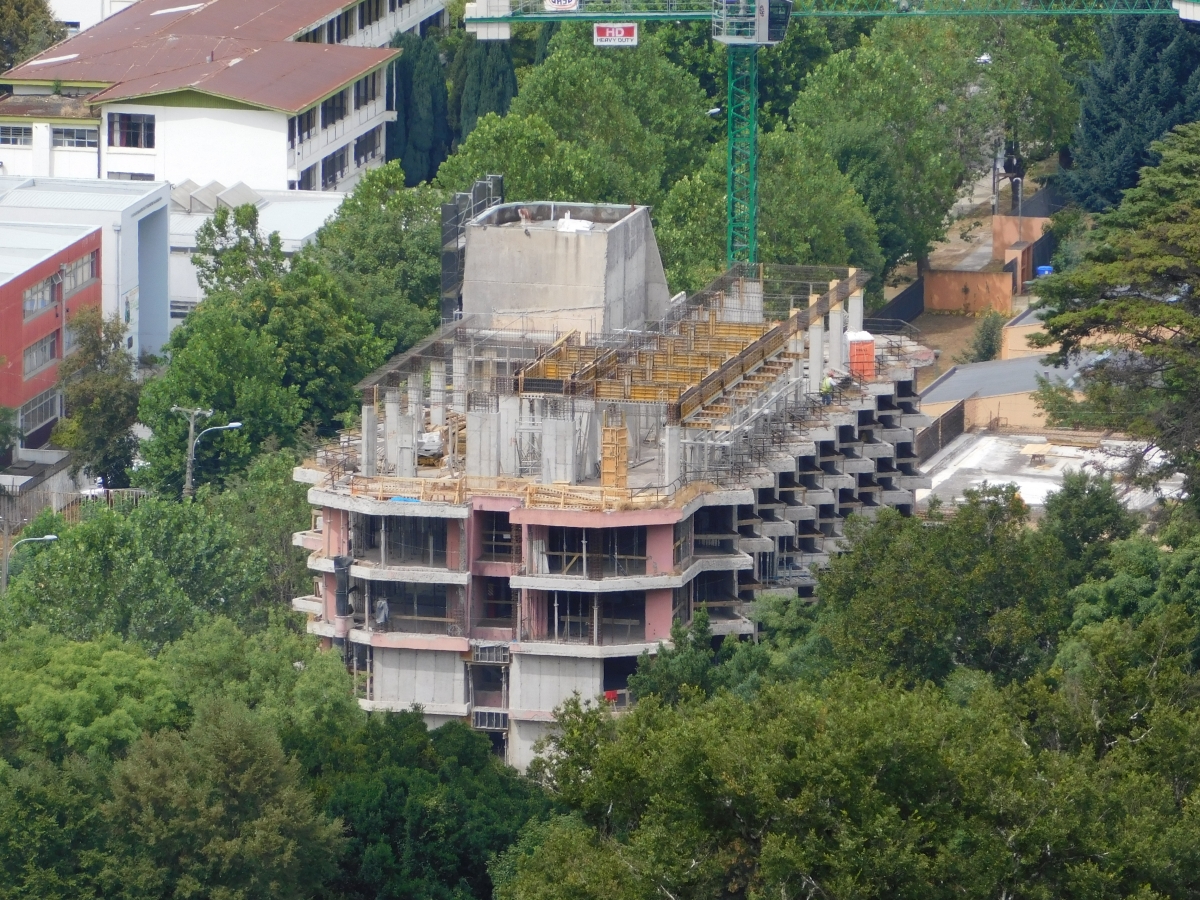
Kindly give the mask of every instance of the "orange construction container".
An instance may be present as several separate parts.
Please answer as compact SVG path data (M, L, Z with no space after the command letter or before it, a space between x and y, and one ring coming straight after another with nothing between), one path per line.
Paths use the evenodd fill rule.
M873 337L863 332L861 337L852 337L849 341L849 369L852 375L859 379L866 380L873 380L876 374L875 365L875 345Z

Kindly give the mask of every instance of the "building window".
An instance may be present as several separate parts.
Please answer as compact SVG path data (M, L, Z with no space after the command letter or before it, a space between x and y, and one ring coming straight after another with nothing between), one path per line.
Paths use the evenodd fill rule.
M52 277L43 280L24 290L23 297L24 318L29 319L54 305L59 297L59 290L56 284L56 280Z
M69 296L90 282L98 276L99 251L94 251L89 254L73 261L64 267L62 274L62 289L64 297Z
M196 307L199 301L170 300L169 305L169 314L171 319L185 319Z
M342 90L322 102L321 107L321 127L326 129L347 116L347 92Z
M328 189L336 186L337 182L345 174L347 157L346 148L342 147L322 160L321 166L322 170L322 188Z
M314 164L301 171L297 186L299 190L317 190L317 166Z
M318 43L322 43L324 38L325 26L319 26L309 31L302 34L296 38L296 42Z
M354 34L355 28L356 10L352 8L329 20L326 24L326 43L333 44L342 42Z
M107 179L112 180L137 181L154 181L154 174L146 173L118 172L111 171L107 173Z
M378 92L379 73L375 72L355 82L354 89L354 108L358 110L377 98Z
M360 29L371 25L380 20L383 16L383 0L364 0L358 4L358 26Z
M30 145L32 142L32 126L14 126L4 125L0 127L0 145Z
M60 392L55 388L51 388L24 404L20 410L20 427L22 434L28 435L47 423L57 418L60 413Z
M316 130L317 108L315 107L289 119L289 147L294 149L297 143L302 143L312 137Z
M150 149L155 148L155 119L154 115L123 114L109 114L108 125L108 147L118 147Z
M23 374L26 379L46 368L57 358L58 335L56 331L25 348L23 355Z
M65 324L63 331L63 346L62 355L64 358L75 350L79 342L79 336L74 325L69 322Z
M96 148L98 144L98 128L53 127L52 132L52 142L54 147Z
M377 155L379 148L379 128L377 127L358 138L354 145L354 157L355 165L360 167Z

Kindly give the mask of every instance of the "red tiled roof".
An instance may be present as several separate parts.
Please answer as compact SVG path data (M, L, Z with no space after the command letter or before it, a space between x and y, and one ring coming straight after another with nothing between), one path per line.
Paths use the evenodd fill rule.
M65 83L104 86L92 99L97 102L120 100L186 89L196 90L268 108L297 112L393 59L398 50L291 42L288 38L343 8L340 0L212 0L198 5L182 0L140 0L124 10L5 73L0 79L9 82L60 80Z

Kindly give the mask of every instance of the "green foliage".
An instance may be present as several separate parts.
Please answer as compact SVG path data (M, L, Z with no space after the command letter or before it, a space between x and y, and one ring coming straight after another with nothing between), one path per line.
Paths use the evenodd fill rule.
M221 699L202 706L187 734L168 731L142 737L113 771L111 799L104 810L113 833L105 876L123 886L122 896L179 897L200 894L244 900L307 897L334 872L341 847L340 824L317 812L303 785L299 764L287 758L273 730L238 703Z
M241 290L254 279L279 279L287 268L278 232L265 235L259 230L258 208L251 203L233 209L219 204L211 218L207 219L196 232L196 252L192 257L200 287L206 296L216 293Z
M481 117L493 112L502 117L506 114L517 92L517 85L511 49L508 41L479 41L472 35L468 35L459 48L450 72L453 88L450 98L452 118L458 140L465 141Z
M1062 488L1048 495L1045 502L1045 515L1039 526L1040 530L1056 538L1062 546L1069 565L1075 570L1070 578L1074 582L1082 581L1086 574L1099 571L1099 563L1106 558L1112 542L1128 538L1135 528L1135 521L1121 504L1111 480L1082 471L1067 471L1063 477Z
M49 4L42 0L6 0L0 6L0 71L6 71L66 37L66 26L56 20Z
M834 559L820 577L819 592L826 609L820 626L842 663L875 676L896 677L906 683L942 682L960 665L978 669L1004 681L1027 676L1041 664L1056 632L1062 627L1066 613L1056 598L1062 587L1062 549L1054 538L1025 528L1028 510L1012 485L969 490L954 516L934 526L883 509L874 525L861 522L846 527L852 551Z
M668 649L660 642L657 653L653 657L645 652L639 657L637 672L629 678L629 689L634 698L641 699L654 695L669 703L677 703L691 690L709 694L713 688L712 667L715 654L712 648L712 635L707 611L702 608L696 612L690 625L686 626L676 619L672 624L671 637L672 646Z
M0 406L0 444L1 452L5 451L19 441L22 436L19 425L19 411L13 408Z
M244 469L259 449L269 442L286 447L293 444L306 410L297 385L283 386L285 369L273 337L249 326L231 305L202 303L171 336L166 346L171 362L164 373L144 385L139 408L139 420L153 431L150 439L142 442L141 454L149 466L137 473L139 481L176 492L182 488L188 430L187 418L171 411L172 406L215 409L214 417L203 420L205 426L241 421L242 429L212 433L196 449L195 481L199 483Z
M132 466L137 447L137 440L132 430L137 417L141 386L135 376L135 361L125 346L125 327L117 315L105 321L98 307L85 307L74 312L69 326L74 334L75 350L58 365L58 386L62 392L67 415L54 425L53 441L72 452L72 472L86 471L89 476L103 478L106 488L123 488L129 485L128 469Z
M445 73L435 39L431 35L420 42L420 47L412 64L411 90L406 92L405 119L405 140L400 158L410 187L432 180L449 152L451 137L447 116L448 98Z
M31 624L42 624L53 632L78 640L92 640L112 632L154 651L180 636L203 614L224 614L250 627L264 625L283 573L272 571L268 559L276 550L243 519L235 528L221 514L222 508L237 514L240 501L236 496L210 507L200 503L145 499L137 507L124 513L96 503L78 525L58 529L59 539L25 562L0 601L0 629L7 635ZM286 558L274 560L274 565L286 565Z
M1156 152L1151 145L1177 125L1194 120L1200 113L1200 39L1177 17L1114 17L1097 29L1103 45L1103 59L1093 64L1081 85L1081 114L1072 147L1074 167L1062 175L1059 181L1074 201L1097 212L1119 203L1123 192L1137 183L1139 170L1156 162Z
M974 330L971 342L964 354L954 359L958 363L973 363L994 360L999 356L1003 338L1003 330L1006 320L999 312L989 309L978 321Z
M367 171L333 218L318 231L316 242L303 250L304 257L316 261L334 277L347 297L394 351L403 350L417 342L438 323L440 274L440 207L446 194L425 185L406 190L404 171L394 162Z
M1195 173L1200 160L1200 124L1184 125L1151 148L1162 157L1158 166L1144 169L1138 184L1127 191L1119 207L1100 217L1094 229L1085 235L1082 261L1074 269L1044 279L1038 284L1046 307L1045 332L1032 343L1056 350L1050 357L1056 361L1090 350L1110 350L1086 370L1083 382L1084 401L1077 403L1071 391L1043 384L1037 397L1053 424L1089 423L1092 427L1114 428L1155 443L1163 454L1141 454L1131 461L1130 475L1152 482L1175 471L1185 475L1188 495L1195 498L1200 468L1196 436L1200 425L1194 412L1200 407L1200 358L1194 349L1200 332L1200 311L1195 292L1200 231L1196 229L1194 210L1200 200Z
M98 759L128 747L145 731L155 731L176 722L175 696L161 670L142 649L110 635L89 643L72 643L40 627L10 634L4 642L0 675L0 725L4 758L20 757L24 751L35 751L60 762L72 752Z

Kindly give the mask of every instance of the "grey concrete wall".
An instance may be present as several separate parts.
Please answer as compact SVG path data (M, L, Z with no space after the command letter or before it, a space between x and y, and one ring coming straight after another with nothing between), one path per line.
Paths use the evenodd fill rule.
M576 439L574 419L545 419L542 424L542 483L549 484L556 482L577 483L576 465Z
M466 455L466 475L471 476L481 476L494 477L500 475L500 414L496 412L467 411L466 416L467 442Z

